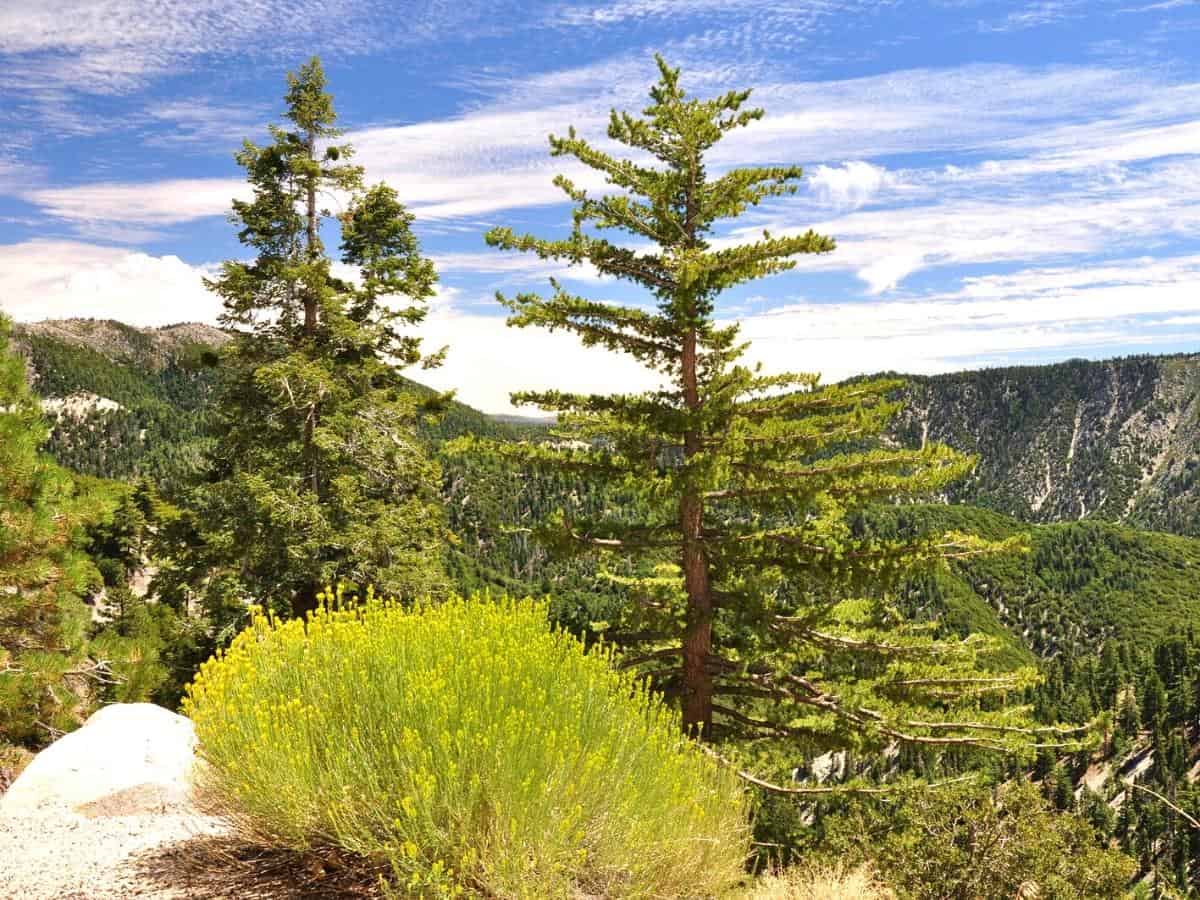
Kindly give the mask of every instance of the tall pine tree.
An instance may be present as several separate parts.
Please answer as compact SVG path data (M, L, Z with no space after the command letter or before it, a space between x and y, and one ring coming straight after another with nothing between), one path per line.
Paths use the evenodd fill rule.
M351 164L352 147L336 142L335 114L320 62L315 58L288 77L286 125L271 127L272 143L259 147L247 141L236 157L253 189L252 199L233 202L239 240L258 254L252 262L228 261L209 285L225 303L222 323L233 336L222 355L216 448L206 482L193 493L187 514L172 527L169 537L185 549L169 553L178 560L162 583L183 582L203 592L213 607L248 598L297 613L313 607L322 586L344 582L406 597L442 591L441 546L445 523L436 497L440 473L414 434L414 425L431 403L416 396L399 371L414 365L436 366L441 355L423 355L419 339L405 330L422 321L437 278L431 261L423 257L411 227L414 220L384 183L364 188L362 168ZM354 281L335 276L322 240L323 224L333 216L324 203L350 198L340 216L340 261L359 272Z
M592 519L559 517L542 528L541 537L559 552L597 552L640 561L640 576L623 579L630 599L619 621L599 624L664 691L678 698L687 730L703 738L740 733L806 739L819 746L882 746L894 743L1007 747L1058 734L1032 728L1023 711L1005 707L999 698L1030 683L1032 671L985 672L986 641L935 640L930 628L903 621L888 601L888 589L917 568L992 549L965 535L924 533L885 538L870 526L870 507L935 493L970 469L972 461L940 445L913 451L888 449L877 439L898 407L890 398L898 384L883 379L823 387L812 374L768 375L739 361L745 348L735 327L718 325L715 306L723 291L792 268L798 255L831 252L835 241L811 231L741 244L715 240L717 226L762 202L797 191L799 167L739 168L714 176L705 155L724 137L764 115L745 106L750 92L734 91L706 101L686 95L677 72L658 59L660 77L642 116L612 112L607 137L636 151L636 159L617 159L575 134L550 138L552 155L573 157L603 175L616 193L593 197L563 176L555 180L574 204L574 228L565 239L547 240L498 227L487 235L488 244L570 264L591 263L601 274L645 288L651 303L629 307L575 296L554 281L552 295L498 296L511 311L509 325L569 331L588 344L631 355L661 379L661 388L637 394L580 395L555 390L515 393L514 401L558 413L551 439L513 444L464 440L458 448L502 454L519 463L597 480L620 498ZM607 239L608 230L621 230L634 239L629 246Z

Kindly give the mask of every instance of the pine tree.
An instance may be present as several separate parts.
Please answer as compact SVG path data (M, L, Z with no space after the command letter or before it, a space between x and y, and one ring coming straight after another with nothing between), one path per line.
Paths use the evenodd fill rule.
M1164 725L1168 704L1167 691L1156 669L1150 668L1149 673L1143 682L1142 687L1141 713L1143 727L1149 730L1159 729Z
M78 499L71 477L39 451L50 433L39 404L26 385L24 362L9 349L10 323L0 315L0 747L6 743L35 746L78 724L91 708L98 671L87 658L87 632L91 617L80 596L98 585L101 577L80 549L82 538L81 526L90 509Z
M625 665L641 665L659 688L679 700L686 729L701 738L736 732L809 739L821 745L968 744L998 747L1033 734L1022 715L994 701L996 693L1019 690L1032 678L1029 670L990 674L977 668L987 641L935 641L929 628L904 621L888 601L887 588L922 567L990 549L966 536L925 533L884 539L871 525L871 506L935 493L970 469L972 461L938 444L910 452L884 448L877 439L896 410L894 381L878 379L823 387L815 374L769 375L743 364L737 327L717 324L716 301L729 288L793 268L798 255L833 251L834 241L810 231L738 244L715 240L717 226L764 201L794 193L802 171L794 166L736 169L715 177L704 157L725 135L759 120L763 111L745 107L750 92L734 91L710 100L691 99L680 86L679 72L658 59L660 77L642 117L613 111L607 137L638 152L638 160L616 159L574 133L550 139L552 155L572 157L602 174L618 193L594 198L562 175L555 181L575 205L573 230L564 240L547 240L498 227L486 236L489 244L571 264L589 263L602 274L645 288L654 305L624 306L578 297L552 281L553 294L497 297L511 311L510 326L570 331L586 344L630 355L663 380L661 388L637 394L581 395L552 390L513 394L513 401L558 413L550 440L510 444L460 440L456 449L502 454L522 464L604 484L615 501L591 517L561 514L542 529L539 537L559 553L584 552L640 561L638 577L620 579L630 599L620 621L597 624L626 649ZM608 229L624 230L638 243L629 247L603 237Z
M436 493L441 475L414 432L415 422L435 404L418 398L399 371L417 364L436 366L441 354L423 355L419 339L404 330L422 321L437 279L432 263L421 255L410 215L384 183L364 189L362 169L350 163L352 148L336 141L335 114L320 62L315 58L288 78L286 125L271 127L272 143L259 147L247 141L236 157L253 189L253 198L232 203L240 241L258 254L252 262L228 261L208 285L225 303L221 321L233 337L222 353L216 448L206 482L195 493L169 537L187 549L167 554L182 560L163 580L202 590L212 608L245 598L298 612L312 608L322 587L335 583L372 584L382 593L408 597L440 592L444 581L440 559L444 524ZM355 282L334 276L322 239L322 224L333 215L320 204L327 195L351 197L341 215L340 261L360 273Z

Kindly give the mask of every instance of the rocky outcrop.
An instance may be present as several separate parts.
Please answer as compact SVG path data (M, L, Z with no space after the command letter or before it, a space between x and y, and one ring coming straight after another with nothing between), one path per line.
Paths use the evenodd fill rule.
M91 716L81 728L64 736L37 755L0 799L0 818L49 811L75 812L86 815L125 814L190 809L190 789L196 742L192 721L152 703L108 705Z
M47 416L59 420L67 418L77 421L83 420L90 414L116 411L122 408L119 403L86 391L80 391L63 398L55 397L42 400L42 409Z

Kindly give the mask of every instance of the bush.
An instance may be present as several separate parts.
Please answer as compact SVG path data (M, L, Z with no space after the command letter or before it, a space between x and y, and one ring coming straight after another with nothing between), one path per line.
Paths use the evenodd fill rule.
M1 796L16 779L33 758L34 754L25 748L5 743L0 739L0 794Z
M739 882L748 849L747 808L739 783L681 737L679 718L630 674L614 671L606 654L586 651L575 638L549 628L544 607L531 601L475 599L411 608L372 600L353 610L319 610L309 620L280 622L259 615L222 656L204 664L183 705L195 722L203 760L200 791L250 839L297 850L337 848L389 867L399 888L420 895L479 893L489 896L565 897L579 891L606 896L714 897Z
M1017 780L993 790L968 784L918 792L873 810L862 804L847 814L826 821L826 851L843 861L871 860L898 895L906 900L1006 900L1026 896L1049 900L1105 900L1122 896L1136 869L1132 859L1106 846L1102 837L1082 818L1050 808L1035 785Z

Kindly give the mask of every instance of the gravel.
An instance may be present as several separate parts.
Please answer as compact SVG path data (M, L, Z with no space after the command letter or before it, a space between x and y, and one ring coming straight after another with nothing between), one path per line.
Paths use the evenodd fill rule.
M188 879L175 876L169 865L156 866L196 842L225 833L220 821L195 814L145 814L90 817L86 815L55 813L10 816L0 819L0 897L27 900L123 900L127 898L152 898L156 900L211 900L228 895L209 886L188 884Z

